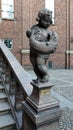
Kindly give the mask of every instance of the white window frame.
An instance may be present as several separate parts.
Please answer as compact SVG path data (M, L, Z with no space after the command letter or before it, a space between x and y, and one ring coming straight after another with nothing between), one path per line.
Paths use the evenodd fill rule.
M52 19L54 25L54 0L45 0L45 8L51 10L52 12Z
M5 19L14 19L14 0L1 0L1 17Z

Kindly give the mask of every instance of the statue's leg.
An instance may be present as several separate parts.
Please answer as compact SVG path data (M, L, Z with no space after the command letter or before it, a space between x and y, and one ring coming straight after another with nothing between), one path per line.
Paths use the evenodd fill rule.
M30 60L32 64L33 68L34 71L37 77L37 80L36 78L35 82L39 82L38 81L40 78L38 71L36 60L36 57L32 56L34 57L30 57Z
M41 83L42 82L47 82L49 80L49 76L47 67L44 65L38 65L37 69L38 67L37 71L38 70Z
M44 55L37 56L39 55L35 55L35 53L33 54L32 52L30 55L30 60L32 64L33 68L34 71L37 77L38 78L34 81L36 82L40 82L38 81L45 82L49 80L48 70L46 66L46 63L48 59L48 55L42 56Z
M40 78L41 83L42 82L45 82L49 80L49 76L47 66L46 68L46 64L47 58L39 57L37 57L36 62L37 60L36 65L36 71L37 71Z

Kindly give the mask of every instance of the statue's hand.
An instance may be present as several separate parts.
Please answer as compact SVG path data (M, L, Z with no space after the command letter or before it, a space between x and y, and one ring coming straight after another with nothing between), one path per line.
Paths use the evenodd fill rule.
M47 47L50 43L48 42L46 42Z
M26 32L27 37L30 38L32 33L31 34L31 29L28 29Z
M50 53L54 53L56 50L56 48L53 49L53 51L52 49Z

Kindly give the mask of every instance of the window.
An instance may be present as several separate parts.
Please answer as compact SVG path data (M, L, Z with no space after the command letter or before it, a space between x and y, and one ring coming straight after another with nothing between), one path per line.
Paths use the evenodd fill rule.
M2 0L1 5L1 12L2 18L13 19L14 17L14 0Z
M12 39L4 39L4 44L10 49L12 49L13 43Z
M53 68L53 62L52 61L48 61L48 68L51 69Z
M52 19L54 25L54 0L45 0L45 8L46 8L52 11Z

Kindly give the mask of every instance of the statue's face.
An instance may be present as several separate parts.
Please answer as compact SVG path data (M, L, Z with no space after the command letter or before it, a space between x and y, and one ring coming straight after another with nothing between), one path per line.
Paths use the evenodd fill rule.
M40 17L39 23L41 23L39 24L45 28L47 28L51 23L52 25L52 12L48 12L50 13L45 13L45 14L41 16L43 17Z
M47 28L51 23L52 25L52 12L50 10L46 9L42 9L38 14L38 19L37 20L42 27Z

